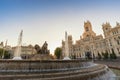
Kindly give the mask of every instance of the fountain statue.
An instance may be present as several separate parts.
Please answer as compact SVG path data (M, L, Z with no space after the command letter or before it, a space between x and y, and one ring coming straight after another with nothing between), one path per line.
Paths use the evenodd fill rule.
M34 48L35 48L36 54L32 54L29 58L29 59L34 60L52 60L53 58L50 54L50 50L48 50L48 42L47 44L46 40L41 48L37 43Z
M63 60L70 60L69 55L69 50L68 43L68 39L67 32L65 32L65 52L64 56L65 56Z
M22 40L23 31L22 29L18 38L18 44L15 51L13 60L22 60L21 55L20 57L21 52L21 48Z
M41 48L38 44L34 45L36 46L34 47L38 55L39 54L50 54L50 50L48 50L47 46L48 48L48 45L46 41L45 42Z

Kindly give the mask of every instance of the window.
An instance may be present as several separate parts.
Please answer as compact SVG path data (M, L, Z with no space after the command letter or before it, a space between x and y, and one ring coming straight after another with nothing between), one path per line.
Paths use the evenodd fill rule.
M86 27L86 31L89 31L89 29L90 28Z

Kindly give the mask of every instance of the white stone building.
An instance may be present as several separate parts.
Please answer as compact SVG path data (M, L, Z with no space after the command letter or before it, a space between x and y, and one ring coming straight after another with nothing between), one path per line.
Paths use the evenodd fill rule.
M95 56L93 57L95 57L99 56L97 55L99 54L103 55L101 54L107 52L110 54L114 51L114 53L118 56L120 56L120 24L118 23L116 23L116 25L113 29L109 23L107 23L103 24L102 27L104 33L104 37L101 35L96 35L96 33L92 30L92 26L90 22L88 21L86 22L84 22L84 31L82 35L79 40L78 39L74 45L73 42L72 37L70 34L68 37L69 54L70 57L74 55L75 56L78 58L85 58L85 57L87 53L91 54L91 57ZM66 42L62 41L62 52L64 55L65 51L65 43Z
M21 56L25 56L28 57L28 56L36 53L36 52L33 46L31 45L27 45L29 46L21 46L21 54L20 52ZM13 50L15 54L16 47L11 48L13 49Z

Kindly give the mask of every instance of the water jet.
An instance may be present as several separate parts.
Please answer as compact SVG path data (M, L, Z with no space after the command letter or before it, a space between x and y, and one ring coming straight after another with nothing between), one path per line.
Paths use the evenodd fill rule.
M68 36L66 31L65 33L65 50L64 59L62 60L71 60L69 57L69 53L68 40Z
M20 53L21 55L21 49L22 39L23 31L22 29L18 38L18 44L15 51L14 55L13 60L22 60Z

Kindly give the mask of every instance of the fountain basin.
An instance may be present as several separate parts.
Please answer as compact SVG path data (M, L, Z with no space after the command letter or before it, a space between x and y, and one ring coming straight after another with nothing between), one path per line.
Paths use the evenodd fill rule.
M82 60L41 60L43 61L39 60L0 60L0 80L3 79L21 79L29 79L34 80L38 79L43 80L89 80L87 79L91 80L95 79L97 80L97 78L105 80L111 80L109 79L112 76L114 77L116 75L110 75L111 74L112 74L107 66L98 64L95 64L90 61ZM106 78L107 78L107 79L103 79ZM106 77L105 76L106 74Z

